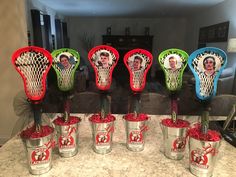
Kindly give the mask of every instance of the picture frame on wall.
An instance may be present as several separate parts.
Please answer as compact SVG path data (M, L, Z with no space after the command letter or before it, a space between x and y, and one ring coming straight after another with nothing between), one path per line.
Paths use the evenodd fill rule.
M228 38L229 22L228 20L227 22L225 22L209 26L200 28L199 33L199 43L203 43L218 42L227 42Z

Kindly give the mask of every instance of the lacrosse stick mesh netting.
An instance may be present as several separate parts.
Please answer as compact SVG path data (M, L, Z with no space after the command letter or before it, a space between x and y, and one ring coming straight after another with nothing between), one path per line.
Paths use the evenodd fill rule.
M110 87L112 80L112 73L118 61L119 57L118 51L115 49L109 46L103 45L99 45L101 46L97 46L90 50L89 55L88 53L88 58L91 64L94 69L96 78L96 83L97 87L101 90L108 90ZM103 66L101 62L101 54L103 53L107 53L108 55L108 63L107 67L103 67Z
M227 63L227 57L225 53L220 49L211 47L207 47L205 48L199 49L192 53L189 58L190 58L188 62L189 66L193 73L195 77L196 83L196 93L199 99L205 100L215 95L216 93L218 80L221 73L225 67ZM204 63L207 58L211 58L213 62L214 70L212 73L207 73L207 71L204 67Z
M145 86L146 82L146 75L152 64L152 58L153 60L152 54L145 50L141 49L136 49L129 51L124 57L124 62L126 66L129 71L130 75L130 86L133 91L139 91L139 92L143 90ZM140 67L136 69L135 69L134 65L135 67L134 60L138 57L140 61L141 59L140 66Z
M30 46L32 47L27 47L17 50L13 55L12 60L14 65L16 69L20 74L24 82L25 93L29 99L35 101L40 100L44 97L46 90L46 76L49 70L52 63L52 59L50 53L42 48L36 47Z
M64 48L60 49L59 49L52 52L53 60L53 67L56 72L57 76L57 80L58 86L61 91L68 91L72 89L74 85L74 76L77 68L78 68L80 61L80 57L78 52L72 49ZM63 56L67 58L68 65L69 66L65 67L61 64L60 57L64 57Z
M182 81L183 73L187 65L188 57L189 57L187 53L185 51L178 49L172 48L174 49L168 49L162 52L161 53L158 58L160 65L163 71L164 71L165 77L166 87L167 85L168 90L173 91L180 90L182 86ZM175 68L173 69L171 68L170 63L170 59L173 59L175 62Z

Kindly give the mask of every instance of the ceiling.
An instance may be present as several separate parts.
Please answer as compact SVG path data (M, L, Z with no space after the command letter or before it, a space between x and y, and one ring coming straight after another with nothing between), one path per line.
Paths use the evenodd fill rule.
M143 17L178 16L183 16L191 14L213 6L224 1L225 0L38 0L43 4L66 16L78 16L89 17L98 16L103 17L101 16L108 17Z

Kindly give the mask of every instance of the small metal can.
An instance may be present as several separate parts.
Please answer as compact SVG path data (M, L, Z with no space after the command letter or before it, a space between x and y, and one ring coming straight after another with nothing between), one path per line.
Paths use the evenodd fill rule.
M147 122L147 120L139 121L135 121L123 120L125 121L126 137L126 145L127 149L128 149L132 151L140 151L144 150L145 140L145 134L148 129Z
M214 167L217 160L218 152L221 143L221 139L220 141L204 141L198 140L192 137L190 137L189 140L189 158L190 172L196 176L201 177L208 177L212 176Z
M112 149L112 140L114 129L114 121L104 123L102 122L100 123L91 121L90 120L92 129L93 145L93 149L96 153L103 154L109 153Z
M178 128L174 127L170 127L166 126L161 123L160 122L160 126L162 130L164 143L164 155L168 158L176 160L179 160L183 158L184 157L184 153L186 148L187 134L188 127Z
M69 122L68 125L60 125L55 123L55 121L54 120L55 126L55 128L57 132L57 143L60 156L65 157L71 157L77 154L78 152L79 135L78 130L79 124L81 120L81 119L77 117L72 117L77 121L74 121L74 123Z
M52 167L52 149L54 145L54 134L52 131L52 133L44 137L36 138L32 138L26 139L22 138L26 151L27 155L27 159L30 173L34 175L39 175L48 172Z

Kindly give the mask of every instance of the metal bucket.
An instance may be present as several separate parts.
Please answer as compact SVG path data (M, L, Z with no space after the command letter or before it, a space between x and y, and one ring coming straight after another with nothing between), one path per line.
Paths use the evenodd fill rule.
M60 156L65 157L71 157L77 154L78 152L79 134L78 128L81 120L79 117L79 122L73 124L67 125L59 125L55 124L55 128L57 132L57 140L58 148Z
M93 149L96 153L103 154L109 153L112 149L112 140L114 129L114 121L103 123L99 123L90 121L91 123L92 131L93 145Z
M190 172L196 176L201 177L208 177L212 176L214 167L217 159L218 154L218 150L220 146L221 142L222 141L214 141L216 142L210 141L204 141L198 140L194 138L190 137L189 140L189 158L190 168Z
M52 167L52 149L54 145L54 134L52 131L52 133L44 137L36 138L22 139L23 142L26 150L27 155L27 159L30 173L34 175L39 175L48 172Z
M164 155L168 158L176 160L179 160L183 158L184 156L184 152L186 147L187 135L186 137L188 127L180 128L170 127L166 126L161 123L160 122L160 126L162 130L164 143Z
M128 149L132 151L142 151L144 149L145 141L145 134L148 129L147 122L147 120L139 121L133 121L125 120L124 118L125 123L126 135L126 145L127 149Z

